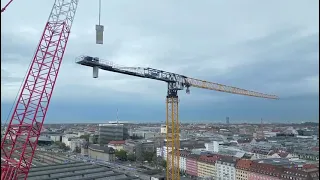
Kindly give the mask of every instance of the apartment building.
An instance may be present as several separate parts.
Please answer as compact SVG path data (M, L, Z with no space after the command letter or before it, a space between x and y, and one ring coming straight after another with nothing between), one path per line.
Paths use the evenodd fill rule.
M285 180L289 180L289 179L293 180L297 179L298 180L319 180L319 168L317 167L308 169L302 170L300 170L292 168L285 168L283 169L283 173L281 175L281 179Z
M180 170L182 173L186 173L187 167L187 157L192 153L190 152L185 150L181 150L180 153L180 163L179 161L180 165Z
M269 180L280 180L281 175L281 173L282 175L281 168L270 164L266 164L252 161L250 166L249 169L250 172L248 174L248 180L264 180L268 179Z
M216 176L216 169L215 164L218 158L218 156L214 155L201 155L198 160L197 166L198 168L198 177L207 178L215 178Z
M248 171L251 165L252 161L250 160L245 159L242 159L238 160L238 161L236 165L236 180L249 180L249 171Z
M237 159L233 157L222 156L216 163L216 166L217 176L216 176L218 180L235 180L236 174L236 170L235 168Z
M197 162L199 157L199 155L191 154L186 158L186 172L188 175L198 177L198 166Z

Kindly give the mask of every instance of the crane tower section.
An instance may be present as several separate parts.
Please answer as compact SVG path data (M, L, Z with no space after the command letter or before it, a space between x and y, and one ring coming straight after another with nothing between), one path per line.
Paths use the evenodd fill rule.
M57 78L67 43L79 0L55 0L54 4L45 27L28 71L26 76L7 129L1 144L1 158L4 162L1 163L1 179L26 179L29 171L45 117ZM17 161L12 156L19 157Z
M177 95L168 94L167 96L166 103L166 126L167 128L166 139L167 165L166 176L168 180L179 180L180 178L180 154L179 156L180 150L180 126L179 121L178 106L179 100Z

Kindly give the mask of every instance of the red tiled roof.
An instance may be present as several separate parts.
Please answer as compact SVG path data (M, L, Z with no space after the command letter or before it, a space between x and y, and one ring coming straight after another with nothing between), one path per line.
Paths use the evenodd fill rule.
M191 153L191 152L184 150L180 150L180 156L185 157L189 156Z
M216 155L202 155L199 157L199 161L211 163L214 163L220 158Z
M269 175L269 176L280 177L283 171L282 167L280 166L276 166L269 164L260 163L256 162L252 162L250 168L249 166L249 171L255 172L257 173Z
M307 169L312 169L317 168L317 165L315 164L304 164L302 168L302 169L306 170Z
M115 144L120 145L125 144L125 141L123 140L121 141L110 141L109 144Z
M188 159L198 160L199 159L199 155L194 154L190 154L188 157Z
M252 161L250 160L245 159L241 159L237 161L236 168L238 169L242 169L246 170L249 169L252 163Z

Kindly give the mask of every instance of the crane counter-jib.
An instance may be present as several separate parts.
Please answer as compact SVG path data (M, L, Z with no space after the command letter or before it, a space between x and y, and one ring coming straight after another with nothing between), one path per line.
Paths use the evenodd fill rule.
M127 67L115 65L115 64L109 61L101 61L97 58L95 58L88 56L82 56L79 60L79 58L76 59L76 63L81 65L88 66L93 68L93 74L94 78L97 78L97 70L96 68L107 71L134 76L142 78L145 78L152 79L169 83L180 82L182 83L185 82L185 77L177 74L164 71L151 68L133 67Z

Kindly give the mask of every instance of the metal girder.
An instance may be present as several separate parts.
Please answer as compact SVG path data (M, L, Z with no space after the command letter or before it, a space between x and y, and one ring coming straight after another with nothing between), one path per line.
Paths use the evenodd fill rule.
M193 78L190 78L186 76L157 69L152 68L134 67L126 67L115 64L109 61L102 60L98 58L94 58L90 56L81 56L76 59L76 63L86 66L97 68L108 71L115 72L128 75L157 80L169 83L172 87L170 88L173 90L181 90L186 89L186 93L190 93L189 87L193 87L211 90L222 92L235 94L256 97L261 98L274 99L278 99L278 97L274 95L271 95L248 90L235 87L207 81Z
M33 58L18 98L5 134L1 143L1 157L5 163L1 163L1 179L26 179L31 166L33 157L36 149L41 130L53 92L69 37L70 31L76 11L79 0L55 0L55 1ZM17 154L20 159L15 160L12 154Z
M180 147L180 128L178 108L178 104L179 104L177 95L173 96L169 94L168 95L166 101L166 126L167 130L166 137L167 162L167 167L166 174L167 180L180 180L180 161L179 163L180 157L179 153Z

